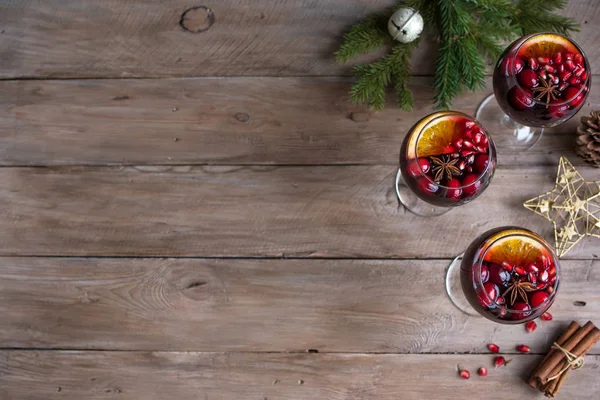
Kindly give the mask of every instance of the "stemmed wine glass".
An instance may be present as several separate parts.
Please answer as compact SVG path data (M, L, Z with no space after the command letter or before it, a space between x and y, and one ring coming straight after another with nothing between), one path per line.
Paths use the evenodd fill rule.
M421 216L430 216L441 215L453 207L468 203L481 194L490 183L496 167L496 150L491 137L478 121L463 113L452 111L434 112L420 120L410 129L403 142L400 154L400 167L396 176L396 191L400 202L410 211Z
M464 254L457 257L447 270L446 285L448 294L453 303L464 312L471 315L473 309L479 314L493 321L505 324L517 324L526 322L536 318L546 311L554 302L559 286L560 269L557 257L548 243L534 232L518 227L507 226L493 229L484 233L473 241Z
M591 83L590 65L582 49L574 42L568 38L555 33L534 33L520 38L508 46L496 64L493 76L494 94L490 95L481 103L476 112L476 118L481 122L493 133L501 153L511 154L515 152L527 150L539 140L545 127L553 127L564 123L580 110L588 96Z

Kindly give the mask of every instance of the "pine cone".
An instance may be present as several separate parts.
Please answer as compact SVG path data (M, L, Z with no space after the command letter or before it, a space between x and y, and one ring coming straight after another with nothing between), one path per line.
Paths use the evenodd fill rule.
M600 167L600 111L591 112L591 116L587 116L581 117L581 125L579 125L577 129L576 148L576 153L586 162L596 167Z

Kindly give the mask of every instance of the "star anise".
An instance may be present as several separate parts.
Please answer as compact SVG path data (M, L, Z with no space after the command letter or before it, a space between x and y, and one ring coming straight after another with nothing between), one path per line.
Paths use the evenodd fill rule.
M550 101L556 99L560 92L558 89L558 85L554 85L548 80L544 79L540 77L539 80L541 82L540 86L530 89L537 94L535 98L536 100L540 100L544 97L546 97L545 103L550 103Z
M461 171L456 165L459 161L458 158L452 158L449 156L442 156L441 158L435 157L431 157L432 167L431 166L432 171L435 175L433 180L439 183L445 174L448 181L450 181L454 175L460 175Z
M515 280L511 285L502 295L504 299L509 293L511 294L510 303L511 305L515 303L519 295L525 303L529 304L527 294L529 292L536 290L536 286L531 283L526 281Z

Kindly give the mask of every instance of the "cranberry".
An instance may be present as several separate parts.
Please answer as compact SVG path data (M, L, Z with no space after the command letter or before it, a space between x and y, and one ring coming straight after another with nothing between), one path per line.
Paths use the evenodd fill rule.
M430 163L428 159L426 158L418 158L416 163L414 159L409 162L408 170L413 176L417 177L428 173L430 169Z
M502 61L502 65L501 69L506 76L517 74L523 69L524 63L522 58L518 56L511 57L506 56Z
M481 265L480 278L482 283L484 283L488 282L489 278L489 271L488 267L484 264Z
M565 90L564 94L564 98L568 101L570 107L575 108L576 108L583 103L584 99L584 91L579 89L575 87L570 87Z
M470 173L463 177L462 181L462 185L465 186L463 189L464 194L468 196L472 196L477 193L481 186L481 182L478 178L478 174L474 174Z
M533 97L531 93L528 89L524 89L514 86L508 93L508 100L512 107L516 110L521 111L534 105Z
M496 300L499 294L498 286L490 282L483 283L483 290L479 292L478 297L479 301L482 306L487 307L491 306Z
M523 302L517 302L511 307L511 309L517 312L513 312L512 317L513 320L521 320L527 318L530 314L530 307L527 303Z
M489 156L486 154L479 154L475 157L474 164L474 171L477 173L481 173L486 170L487 167L489 162Z
M464 190L460 189L461 184L459 180L457 178L453 178L445 185L449 188L446 191L446 197L453 199L460 199L461 196L463 191Z
M430 181L427 177L423 176L424 177L420 177L417 181L417 185L419 189L423 192L428 194L432 194L437 192L439 188L436 184Z
M548 111L549 115L553 118L559 118L563 117L567 114L569 110L569 106L567 102L566 104L562 99L552 99L550 102L551 105L548 107Z
M521 84L522 85L527 88L531 88L537 86L538 86L539 82L538 81L538 76L534 70L530 69L525 69L518 75L518 79Z
M490 277L489 280L494 283L499 285L503 285L510 280L510 273L500 265L495 263L489 263L489 273Z
M543 304L548 300L549 296L546 292L541 291L537 291L530 295L529 300L530 304L532 308L535 308Z

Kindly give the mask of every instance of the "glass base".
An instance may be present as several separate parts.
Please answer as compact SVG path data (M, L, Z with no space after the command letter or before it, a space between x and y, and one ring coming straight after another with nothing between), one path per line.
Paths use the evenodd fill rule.
M481 315L475 311L465 296L462 288L460 276L460 267L464 253L457 256L449 265L446 269L445 285L447 294L453 304L462 312L470 316L481 317Z
M425 217L430 217L443 215L450 210L450 207L442 207L433 205L426 202L419 198L407 185L402 176L400 169L399 169L396 176L395 186L399 202L408 210L414 214Z
M543 134L543 128L538 128L526 126L518 123L506 115L496 100L495 95L491 94L483 100L477 109L475 118L483 125L492 136L499 154L513 154L516 152L526 151L536 144Z

